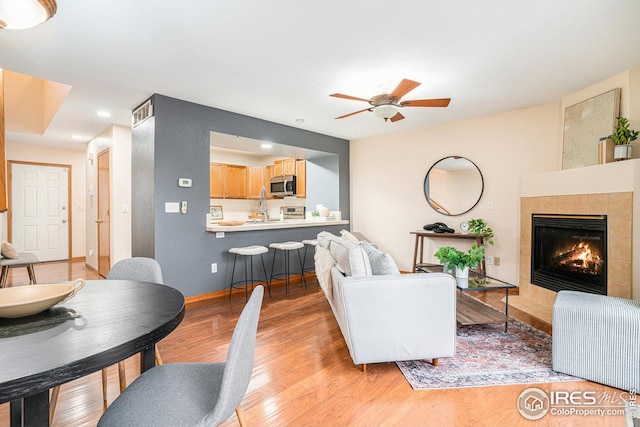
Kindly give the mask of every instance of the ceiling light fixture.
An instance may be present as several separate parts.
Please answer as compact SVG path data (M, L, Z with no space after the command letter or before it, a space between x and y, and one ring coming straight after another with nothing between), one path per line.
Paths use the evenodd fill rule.
M101 117L111 117L111 113L106 111L97 111L97 115Z
M0 3L0 30L4 28L9 29L25 29L33 27L48 20L55 15L57 8L56 0L2 0Z
M269 149L272 148L272 144L267 143L263 143L262 145L261 143L261 148L265 149Z
M383 104L385 105L380 105L374 108L373 112L377 117L382 118L386 121L394 116L399 112L399 108L397 106L389 104Z

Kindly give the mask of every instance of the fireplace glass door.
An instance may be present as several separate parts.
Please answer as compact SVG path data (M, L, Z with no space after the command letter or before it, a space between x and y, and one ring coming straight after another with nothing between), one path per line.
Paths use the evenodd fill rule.
M607 235L606 216L552 215L534 214L532 220L532 262L531 283L554 291L567 290L574 290L606 295L607 277L607 246L606 241Z

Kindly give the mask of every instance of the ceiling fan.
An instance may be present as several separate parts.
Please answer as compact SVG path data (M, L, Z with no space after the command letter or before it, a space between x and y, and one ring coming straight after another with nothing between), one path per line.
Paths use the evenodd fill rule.
M405 118L398 110L403 107L447 107L450 102L450 98L415 100L411 100L399 101L403 96L421 84L421 83L406 79L403 79L390 94L384 93L376 95L369 99L360 98L348 95L337 93L332 94L329 96L340 98L367 102L372 106L370 107L344 115L335 118L341 119L366 111L372 112L377 116L387 121L395 122Z

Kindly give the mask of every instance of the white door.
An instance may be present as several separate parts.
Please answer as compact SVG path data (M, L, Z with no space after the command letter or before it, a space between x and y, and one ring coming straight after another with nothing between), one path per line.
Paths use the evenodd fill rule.
M11 218L12 242L18 251L32 252L42 261L49 261L69 259L69 244L68 167L48 166L33 164L12 163L11 172Z

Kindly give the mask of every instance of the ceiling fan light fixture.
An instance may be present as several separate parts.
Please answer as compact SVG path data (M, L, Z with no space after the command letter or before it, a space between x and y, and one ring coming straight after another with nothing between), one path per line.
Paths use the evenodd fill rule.
M0 29L25 29L33 27L44 22L53 16L57 10L57 5L55 0L4 0L0 2Z
M391 104L385 104L383 105L379 105L374 108L373 112L376 116L385 120L386 121L397 114L399 111L399 107Z

